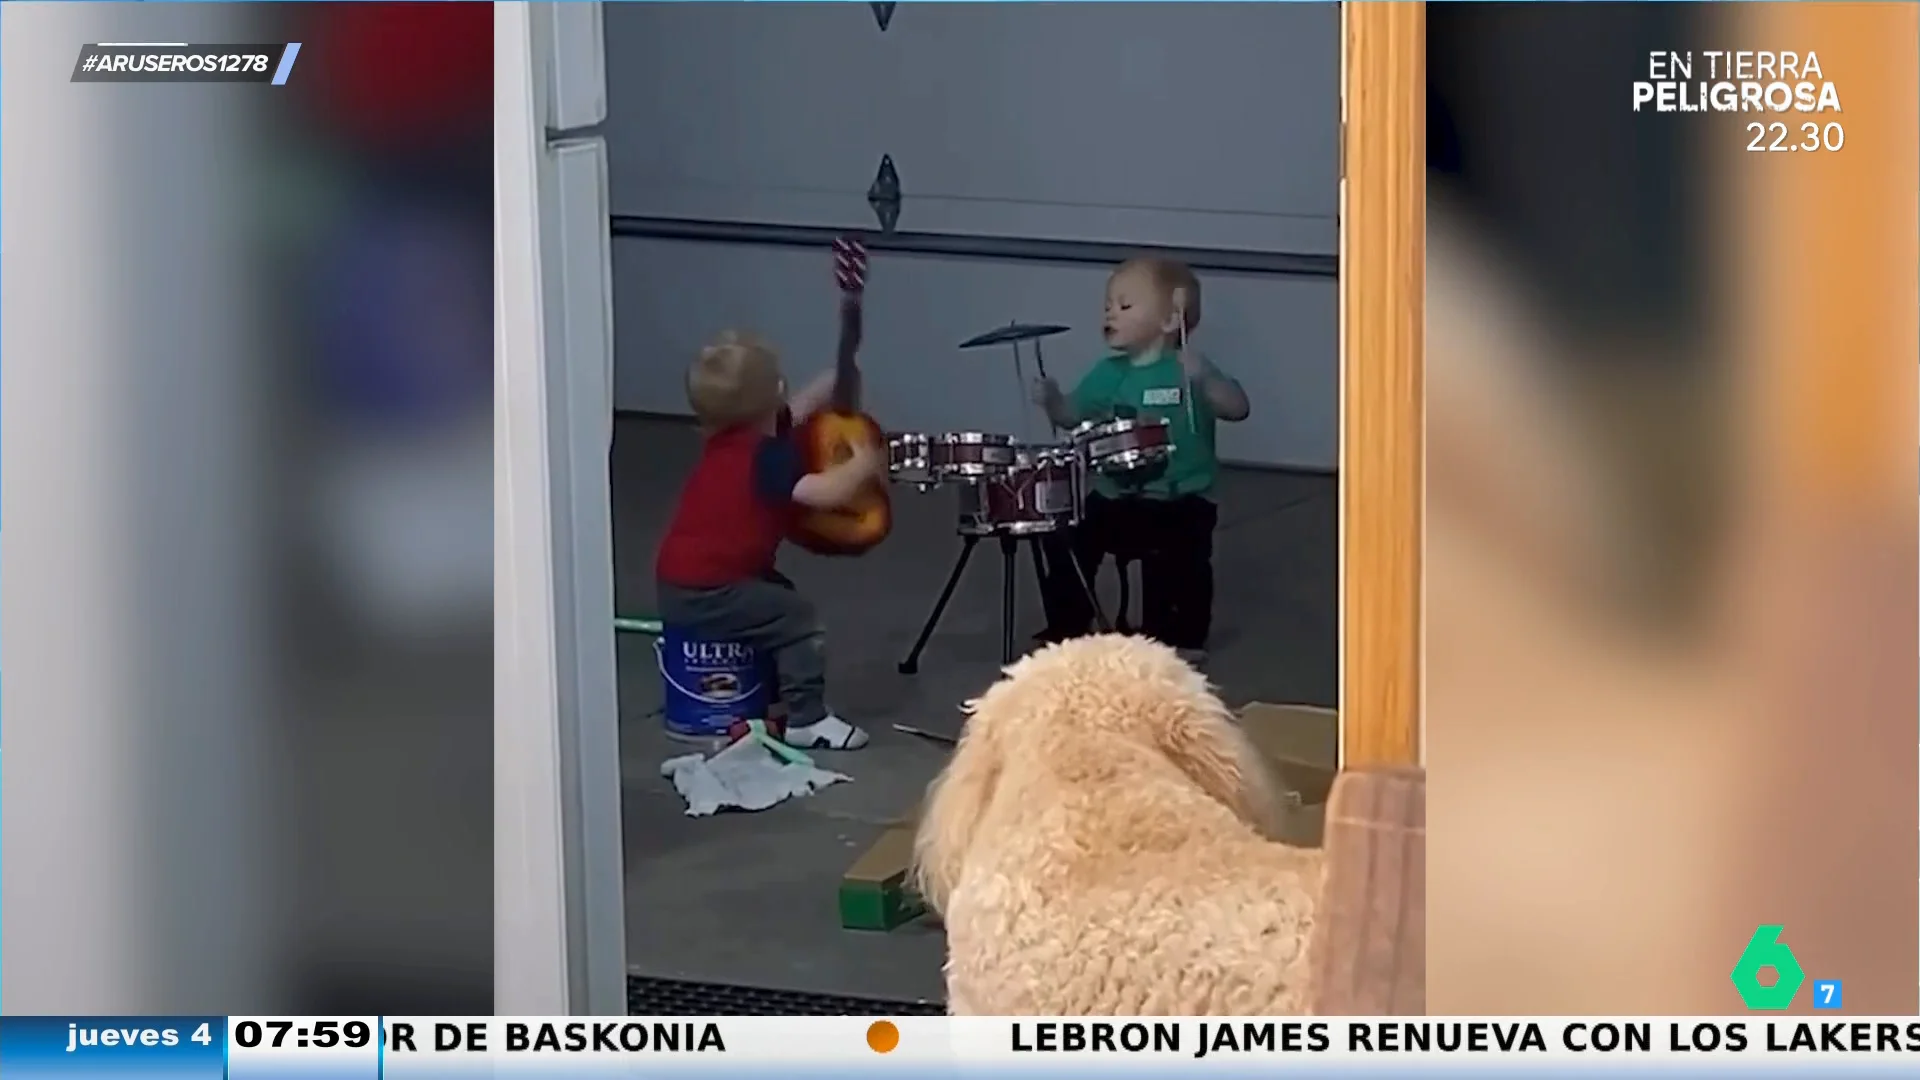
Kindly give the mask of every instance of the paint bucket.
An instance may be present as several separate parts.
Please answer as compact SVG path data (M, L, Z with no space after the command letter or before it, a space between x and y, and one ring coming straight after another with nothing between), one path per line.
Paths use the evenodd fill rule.
M740 642L699 640L668 625L654 642L664 690L663 719L669 737L700 741L729 739L729 727L740 720L765 719L773 689L771 657L761 658L753 648Z

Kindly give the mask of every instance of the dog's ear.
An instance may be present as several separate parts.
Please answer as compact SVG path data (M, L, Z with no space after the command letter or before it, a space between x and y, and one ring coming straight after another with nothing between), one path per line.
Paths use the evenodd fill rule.
M1162 730L1161 749L1199 787L1265 835L1272 837L1278 828L1280 804L1267 769L1250 741L1223 706L1182 708Z
M944 913L947 900L960 875L976 829L991 799L1000 771L997 742L978 722L969 721L948 764L930 785L915 836L913 876L914 888L935 912Z

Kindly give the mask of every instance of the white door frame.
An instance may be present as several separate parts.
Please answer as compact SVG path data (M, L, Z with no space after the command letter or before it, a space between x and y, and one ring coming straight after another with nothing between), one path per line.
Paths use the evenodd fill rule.
M545 144L547 14L529 3L496 3L494 88L495 284L495 902L494 1013L506 1015L625 1015L626 957L613 631L609 483L604 420L587 423L586 412L612 408L600 365L567 364L556 295L554 166Z

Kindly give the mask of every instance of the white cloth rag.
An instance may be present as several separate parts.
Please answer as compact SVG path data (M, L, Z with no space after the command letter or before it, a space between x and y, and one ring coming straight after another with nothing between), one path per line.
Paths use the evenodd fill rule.
M687 802L687 816L707 816L726 808L756 811L767 809L789 798L808 795L834 783L851 780L848 776L815 767L804 755L794 754L795 761L782 760L756 739L746 737L709 758L696 753L673 758L662 763L661 774L669 779Z

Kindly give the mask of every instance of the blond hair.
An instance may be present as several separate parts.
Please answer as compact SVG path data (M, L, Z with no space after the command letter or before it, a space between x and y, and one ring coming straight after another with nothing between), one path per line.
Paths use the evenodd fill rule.
M1155 256L1142 256L1129 259L1116 268L1112 276L1116 277L1130 273L1144 274L1170 307L1179 306L1184 314L1185 329L1190 332L1198 327L1201 316L1201 287L1198 279L1190 267L1181 261ZM1177 303L1176 292L1184 295L1177 299L1184 303Z
M729 330L703 349L687 371L687 398L696 417L708 427L721 428L757 421L777 411L782 403L784 387L776 352L767 344L754 336Z

